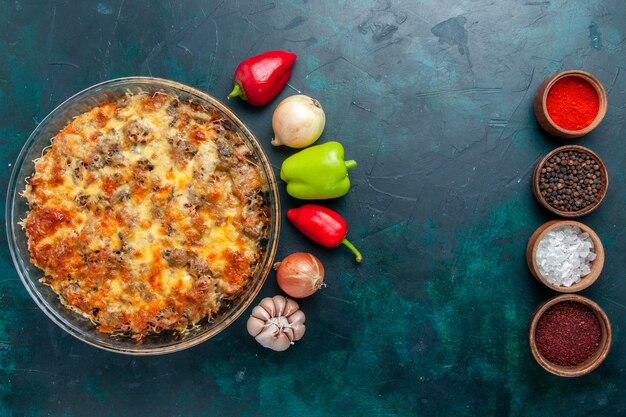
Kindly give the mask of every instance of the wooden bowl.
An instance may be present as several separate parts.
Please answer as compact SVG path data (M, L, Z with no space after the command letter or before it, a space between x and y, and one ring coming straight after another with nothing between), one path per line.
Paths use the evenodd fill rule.
M529 339L530 349L535 360L545 369L555 375L565 377L575 377L584 375L589 373L596 369L605 359L611 347L612 333L610 322L606 314L600 306L588 298L575 294L563 294L552 298L540 305L532 317L529 330ZM600 322L601 330L601 338L600 343L595 353L583 363L573 367L561 366L548 361L539 351L536 344L535 335L537 324L542 315L551 307L563 301L573 301L581 303L590 309L596 316Z
M592 75L586 72L578 70L570 70L557 73L544 80L537 90L534 101L534 109L537 120L543 129L550 134L559 137L571 139L583 136L590 132L599 125L606 114L608 102L606 93L600 81ZM589 83L595 90L599 99L599 109L595 119L590 125L583 129L577 130L567 130L557 125L550 117L547 111L546 102L550 88L559 80L566 77L578 77L583 79Z
M605 256L603 245L599 237L591 228L584 224L573 220L552 220L541 225L533 234L529 240L527 247L527 264L532 274L536 279L547 287L558 292L567 293L572 293L580 291L587 288L595 282L599 276L603 268ZM546 234L555 228L568 225L578 227L584 232L588 233L594 245L594 251L597 257L590 265L591 272L587 275L580 278L582 279L569 287L553 285L544 278L539 271L539 268L536 262L536 254L539 243Z
M542 158L536 166L532 176L532 189L536 198L542 206L554 214L561 217L572 218L579 217L594 211L604 199L608 190L609 182L608 172L603 160L597 154L585 147L577 145L567 145L555 149ZM578 211L565 211L557 209L551 206L541 194L540 189L540 178L541 170L548 160L558 153L568 151L577 151L586 153L592 156L597 161L600 168L601 176L601 186L599 194L596 197L596 201L592 204Z

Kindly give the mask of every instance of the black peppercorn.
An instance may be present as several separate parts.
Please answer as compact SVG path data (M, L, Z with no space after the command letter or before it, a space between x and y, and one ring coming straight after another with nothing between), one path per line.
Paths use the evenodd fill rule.
M583 152L576 150L575 151L561 152L548 159L541 168L539 179L539 191L549 205L557 210L566 211L579 211L595 203L598 199L601 189L602 175L599 162L592 156Z

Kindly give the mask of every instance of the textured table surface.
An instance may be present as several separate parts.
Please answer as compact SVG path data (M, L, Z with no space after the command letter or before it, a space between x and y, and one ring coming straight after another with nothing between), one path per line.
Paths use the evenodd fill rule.
M290 49L299 55L291 80L281 97L301 91L322 101L328 116L323 141L340 140L360 166L351 172L353 187L346 197L327 203L349 219L351 240L362 249L366 261L358 267L346 249L327 250L308 242L286 221L282 230L278 259L294 251L311 251L326 265L328 287L300 304L308 316L305 339L281 355L261 348L247 334L243 317L214 339L184 352L160 357L129 357L97 350L69 336L47 319L26 293L12 264L3 232L0 265L0 416L269 416L273 415L334 416L414 415L419 416L573 416L626 415L626 349L621 331L625 323L626 215L624 116L626 109L626 6L622 0L494 0L352 1L312 0L140 1L134 0L68 1L1 0L0 5L0 94L1 186L5 191L12 166L24 141L42 118L65 98L95 83L120 76L151 75L177 80L224 99L232 84L232 72L241 59L267 49ZM529 185L531 171L540 157L563 142L544 135L532 114L533 95L540 82L551 73L575 67L592 72L604 83L610 100L606 118L595 132L575 142L590 147L606 160L612 184L605 202L596 212L582 219L602 237L608 258L599 282L583 293L603 306L613 323L614 342L607 360L596 372L578 379L560 379L542 370L530 355L527 339L528 322L536 306L553 294L532 279L525 264L525 245L532 231L551 217L534 201ZM271 113L278 100L258 110L236 100L228 103L259 137L276 168L291 151L271 148ZM260 296L279 293L272 273ZM297 206L281 186L284 208Z

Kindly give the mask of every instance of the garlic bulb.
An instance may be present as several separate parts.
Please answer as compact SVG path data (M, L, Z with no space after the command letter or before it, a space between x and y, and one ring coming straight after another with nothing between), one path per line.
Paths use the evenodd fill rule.
M247 323L247 329L250 335L254 337L262 346L277 351L284 351L295 341L300 340L304 334L305 330L305 315L299 308L298 304L294 300L278 295L271 298L265 298L252 310L252 314Z

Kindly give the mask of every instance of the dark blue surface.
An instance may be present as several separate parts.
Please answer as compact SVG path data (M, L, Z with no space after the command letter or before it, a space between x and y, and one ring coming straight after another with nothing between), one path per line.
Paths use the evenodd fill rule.
M177 80L224 99L232 87L232 73L241 59L268 49L289 49L299 54L291 81L280 97L300 91L319 99L327 112L327 127L321 141L338 140L344 144L347 158L358 160L358 168L350 172L353 188L347 196L327 203L348 218L351 241L363 251L365 263L357 267L347 249L326 250L307 241L289 223L283 223L278 259L296 250L317 254L326 266L328 287L300 304L307 315L307 332L303 340L282 355L262 349L246 334L244 316L216 338L190 350L162 357L136 358L100 351L72 338L50 322L30 300L13 267L5 241L0 255L0 415L31 416L269 416L273 415L338 416L416 415L421 416L497 415L502 416L626 416L625 350L621 331L626 304L623 276L626 269L624 113L626 108L626 6L622 0L495 1L491 0L367 1L286 0L172 1L104 0L100 2L4 0L0 2L0 139L3 145L1 183L5 190L12 164L29 133L50 110L77 91L104 80L128 75L151 75ZM532 360L527 341L528 322L536 306L552 294L531 278L525 263L525 246L530 233L551 217L536 204L529 187L530 173L541 156L564 142L543 134L532 114L533 95L540 82L555 71L578 68L592 72L604 83L610 100L606 118L595 132L575 142L590 147L606 161L612 183L605 202L596 212L582 219L602 237L607 257L603 275L585 294L603 306L613 323L614 344L605 363L595 373L574 380L549 375ZM236 100L228 103L260 139L277 169L291 150L271 148L271 114L278 100L258 110ZM265 297L279 293L273 273L260 294ZM284 209L298 205L282 189Z

